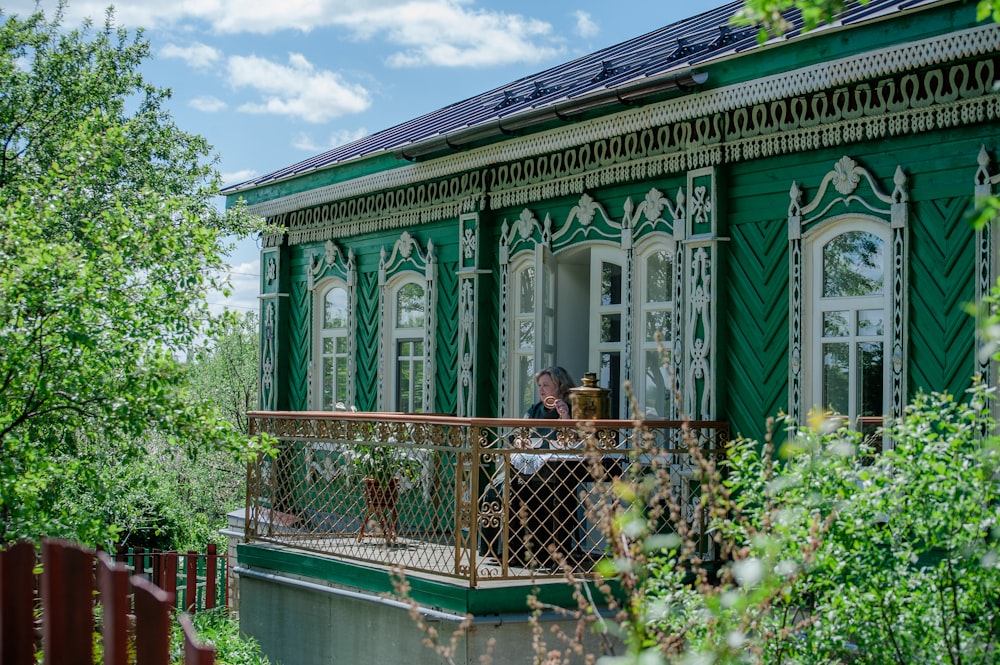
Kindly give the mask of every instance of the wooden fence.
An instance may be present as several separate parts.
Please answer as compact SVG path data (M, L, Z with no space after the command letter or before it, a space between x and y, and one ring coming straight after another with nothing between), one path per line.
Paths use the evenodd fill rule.
M137 548L119 548L115 554L115 560L127 566L134 574L142 576L164 590L173 590L177 609L190 612L227 605L228 591L227 559L225 553L219 555L216 544L209 543L204 554L191 550L185 553Z
M103 553L97 553L63 541L47 540L42 545L40 574L35 570L38 562L34 544L20 543L0 552L0 662L4 665L35 665L39 652L44 665L94 665L95 637L95 587L100 608L99 627L103 665L170 665L169 648L174 594L165 592L141 575L129 576L130 568ZM184 665L214 665L214 648L198 645L189 617L181 614L179 621L184 631ZM129 658L130 644L134 659Z

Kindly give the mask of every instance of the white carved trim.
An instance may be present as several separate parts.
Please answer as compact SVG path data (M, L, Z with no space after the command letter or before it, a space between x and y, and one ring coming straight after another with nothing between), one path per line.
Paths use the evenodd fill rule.
M984 350L985 340L978 334L982 327L982 318L984 314L984 298L990 294L992 288L997 284L998 250L996 240L1000 221L995 218L976 232L977 251L976 286L977 336L976 373L992 387L998 384L998 370L996 361ZM974 179L974 189L978 210L985 198L994 195L995 186L1000 183L1000 174L991 174L991 159L984 144L977 155L978 166ZM994 401L993 412L1000 412L1000 407Z
M378 391L378 403L383 410L388 408L385 386L386 377L393 368L387 367L388 351L386 347L388 329L386 321L389 314L389 306L387 299L389 282L406 273L415 273L423 277L425 292L424 398L423 411L427 413L434 411L436 378L436 276L437 264L432 240L428 240L425 252L408 231L404 231L394 245L391 254L387 257L386 247L382 247L379 271L379 320L378 343L378 365L383 371L379 372Z
M906 177L900 165L894 174L894 188L891 194L883 193L871 173L848 156L843 156L823 179L814 198L806 205L801 204L802 190L796 181L791 184L788 217L790 292L789 300L790 342L789 381L789 413L794 423L802 423L804 414L803 387L805 358L803 349L806 343L803 324L804 298L811 295L803 293L803 235L826 223L834 223L849 213L840 212L853 204L862 206L869 212L863 213L853 212L849 215L882 221L891 228L891 254L888 258L890 268L891 330L888 342L890 350L889 391L891 417L898 419L902 414L906 398L906 364L904 355L907 341L907 299L905 285L907 266L908 194L906 188ZM867 184L867 193L857 193L862 184ZM839 195L827 193L831 186Z
M459 222L460 270L458 271L459 285L459 330L457 388L457 416L462 417L470 417L475 415L476 385L476 360L478 352L478 337L475 319L479 286L479 275L489 272L478 269L480 242L479 213L474 213L461 216Z
M958 32L876 50L747 82L733 85L572 125L419 164L409 165L247 206L250 212L267 217L369 193L447 177L458 173L565 149L590 141L608 138L619 134L693 119L749 105L762 103L882 76L914 71L941 63L1000 51L1000 25L986 24ZM397 221L398 226L420 223L421 212L413 212L409 222ZM740 57L753 57L754 49ZM367 221L365 227L375 225L376 221ZM451 203L445 206L451 208L461 204ZM349 233L364 232L359 227Z
M685 341L684 406L685 415L698 420L713 420L715 411L714 360L715 354L713 276L715 272L715 254L713 241L689 242L686 247L686 262L689 267L688 274L684 337Z
M329 239L325 244L323 253L311 256L308 278L308 288L310 292L309 304L310 310L308 318L309 322L309 370L308 403L320 408L320 401L317 397L317 385L323 381L320 369L316 365L316 350L320 341L317 337L322 316L320 299L327 281L338 278L345 284L348 296L347 309L349 313L349 320L347 336L347 382L346 405L354 405L356 400L355 380L356 376L356 353L357 319L355 308L357 303L355 254L353 248L349 250L346 259L340 247Z

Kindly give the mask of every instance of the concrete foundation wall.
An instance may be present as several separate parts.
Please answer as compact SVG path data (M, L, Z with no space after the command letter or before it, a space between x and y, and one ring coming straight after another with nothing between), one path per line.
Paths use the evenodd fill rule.
M440 665L445 660L421 642L424 637L401 603L316 581L270 573L263 574L243 569L240 575L241 604L240 619L241 630L259 641L264 653L275 665L360 665L373 664ZM471 628L459 639L453 660L456 665L478 665L480 656L487 653L489 640L496 639L492 662L497 665L532 665L535 661L532 649L532 627L526 615L498 615L476 618ZM459 624L461 616L429 611L427 618L446 642ZM542 617L545 639L550 641L549 648L563 650L549 629L556 617ZM591 651L599 653L597 639L592 637ZM563 621L568 632L575 627Z

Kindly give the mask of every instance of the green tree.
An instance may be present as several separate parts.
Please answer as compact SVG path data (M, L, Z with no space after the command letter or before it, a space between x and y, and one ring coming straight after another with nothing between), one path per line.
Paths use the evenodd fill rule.
M846 0L745 0L744 5L733 21L740 25L760 25L758 39L762 42L772 37L781 36L791 29L792 24L785 15L794 10L800 12L805 31L812 30L822 25L833 23L837 15L842 12L846 4ZM1000 21L1000 0L977 0L977 16L980 21L990 18L995 21ZM859 0L860 4L867 4L868 0Z
M255 312L225 316L206 349L193 354L188 371L192 389L196 395L217 405L224 417L245 434L250 433L247 412L257 407L259 342L258 317Z
M203 138L178 129L163 105L170 93L147 83L137 71L150 50L142 35L114 27L110 9L100 30L85 23L80 29L62 32L62 5L50 20L38 12L24 19L9 15L0 26L0 355L0 542L50 535L73 537L90 544L103 544L114 535L94 512L62 500L67 484L95 482L101 458L111 450L117 460L143 457L150 432L157 432L171 448L238 450L249 443L236 428L188 388L183 367L174 358L174 352L212 334L214 322L205 297L210 290L229 288L213 275L224 275L228 236L249 234L257 224L243 213L221 214L212 202L220 183L210 148Z

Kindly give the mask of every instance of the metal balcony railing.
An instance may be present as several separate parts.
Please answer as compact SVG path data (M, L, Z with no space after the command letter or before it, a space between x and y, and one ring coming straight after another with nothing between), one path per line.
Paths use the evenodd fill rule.
M608 519L623 501L613 487L616 479L636 482L652 474L676 509L663 511L656 528L667 533L679 527L666 514L686 522L682 531L694 537L700 557L709 562L715 555L714 545L707 533L707 515L701 507L701 481L694 446L706 460L722 459L729 436L728 423L711 421L572 421L462 418L408 414L328 412L250 412L251 433L268 433L278 440L278 454L257 459L248 466L246 539L307 550L331 557L451 578L474 587L488 580L534 579L562 576L567 570L589 576L604 553Z

